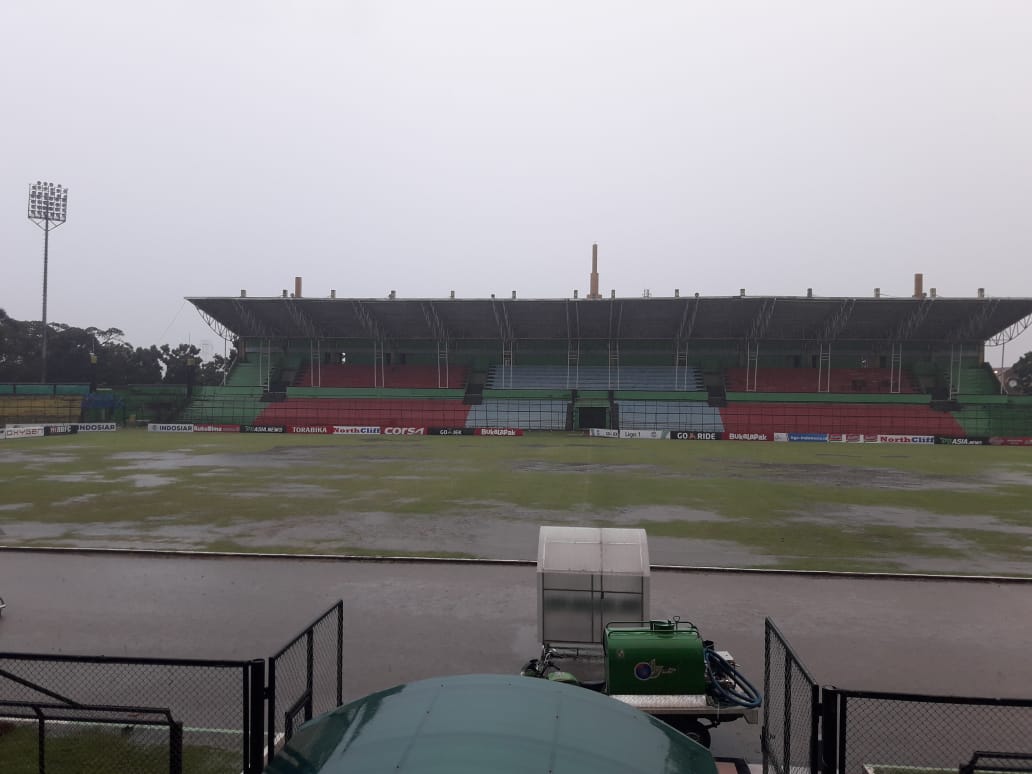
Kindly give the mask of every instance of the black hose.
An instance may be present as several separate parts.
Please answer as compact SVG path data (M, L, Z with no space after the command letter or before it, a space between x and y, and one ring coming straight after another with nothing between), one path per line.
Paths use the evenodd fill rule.
M708 643L704 649L704 655L706 667L709 677L709 689L712 696L725 703L736 705L749 709L759 707L762 701L760 693L730 662L714 650ZM721 683L722 678L731 680L738 689L729 687Z

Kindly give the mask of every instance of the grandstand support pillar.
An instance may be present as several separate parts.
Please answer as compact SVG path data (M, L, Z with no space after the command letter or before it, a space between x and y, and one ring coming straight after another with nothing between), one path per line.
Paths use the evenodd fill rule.
M447 340L437 340L437 366L438 388L450 388L449 369L449 345ZM443 385L442 382L442 365L443 367Z
M896 394L902 391L902 342L891 342L890 365L890 392Z
M758 368L759 346L759 341L747 340L746 367L746 392L757 392Z
M579 367L580 345L579 339L575 340L570 339L568 342L567 367L567 375L566 388L577 389L579 386Z
M608 347L608 390L620 389L620 366L619 341L610 341ZM615 372L615 381L614 378L614 370Z
M309 380L314 387L321 387L321 368L322 364L321 343L321 338L308 339L309 349Z
M948 394L950 400L955 400L961 392L961 378L963 358L963 343L952 343L950 353L950 364L948 378Z
M271 339L260 339L257 346L259 387L260 385L266 393L269 390L271 369Z
M678 340L675 345L674 374L674 385L676 390L688 390L687 378L688 356L688 343Z
M830 393L831 371L831 342L820 341L819 346L818 369L818 387L817 392Z
M506 337L502 342L502 386L512 388L512 369L514 362L514 348L513 341Z
M374 388L381 387L385 387L385 355L386 343L384 340L374 339L373 344L373 362Z

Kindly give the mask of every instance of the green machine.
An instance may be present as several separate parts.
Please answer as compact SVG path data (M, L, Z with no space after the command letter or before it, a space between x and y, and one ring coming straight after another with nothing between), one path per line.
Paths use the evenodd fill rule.
M641 624L607 624L604 635L606 656L605 667L607 691L614 694L669 695L704 694L706 689L704 646L698 630L694 625L677 620L645 622Z
M712 727L741 717L752 724L758 722L759 693L739 671L732 655L704 639L695 624L678 618L655 620L649 616L650 570L647 538L643 529L556 527L540 527L538 558L538 626L542 647L541 655L525 664L520 674L589 688L659 718L707 747Z

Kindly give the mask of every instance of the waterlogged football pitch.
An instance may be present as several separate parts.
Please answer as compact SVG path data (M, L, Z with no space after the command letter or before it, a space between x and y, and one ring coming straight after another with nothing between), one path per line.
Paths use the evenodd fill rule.
M680 565L975 574L1032 575L1032 450L1013 448L617 440L561 434L534 434L513 438L449 437L333 437L150 433L132 430L0 443L0 544L7 546L184 549L217 551L534 559L539 524L644 527L654 563Z

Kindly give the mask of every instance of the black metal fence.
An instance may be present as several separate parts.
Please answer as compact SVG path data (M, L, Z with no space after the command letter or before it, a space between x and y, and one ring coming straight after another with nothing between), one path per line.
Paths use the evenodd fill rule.
M997 774L1001 772L1025 774L1032 771L1032 753L1016 753L985 751L976 751L968 762L960 767L959 774L977 774L981 772L993 772Z
M900 767L927 769L943 768L957 770L979 750L1014 750L1024 752L1032 750L1032 700L930 696L913 694L860 691L825 688L822 697L825 717L834 718L824 723L822 744L827 772L880 774L895 773Z
M268 690L267 752L269 761L274 757L278 746L291 737L296 726L302 722L342 704L343 684L343 603L338 601L268 660Z
M6 774L41 774L65 771L88 772L147 772L151 774L183 774L183 724L175 720L167 709L133 707L73 706L61 704L0 701L0 748Z
M774 623L768 618L765 623L764 715L761 744L763 755L764 771L779 774L798 774L805 771L818 774L818 727L820 715L820 687Z
M14 745L27 723L35 721L38 735L47 740L63 737L63 747L77 747L76 756L90 758L92 740L102 731L99 719L106 707L112 717L121 710L128 719L139 713L133 707L161 707L179 730L184 774L199 766L204 772L258 774L275 753L276 745L291 735L296 725L343 703L343 604L340 600L269 659L223 660L127 658L17 653L0 653L0 771L7 774L18 752ZM49 774L64 771L166 771L164 767L103 766L96 769L66 768L59 765L45 768ZM135 721L121 724L121 730L140 738L157 733L147 724ZM53 758L37 752L36 763L42 765ZM80 730L90 728L98 733L69 733L78 724ZM39 707L51 714L44 716L24 708ZM30 766L25 772L44 771Z
M819 685L773 622L767 618L765 629L765 686L764 719L761 742L765 774L896 774L944 770L957 771L967 763L971 771L1014 772L1032 770L1032 699L977 698L853 690ZM1009 751L1002 753L977 753L984 750Z
M257 734L260 759L263 718L264 661L235 661L100 657L42 654L0 653L0 697L7 701L27 703L48 703L73 709L97 705L112 707L137 706L166 707L183 726L183 744L195 754L214 763L225 762L225 771L261 771L260 760L255 760L253 740Z

